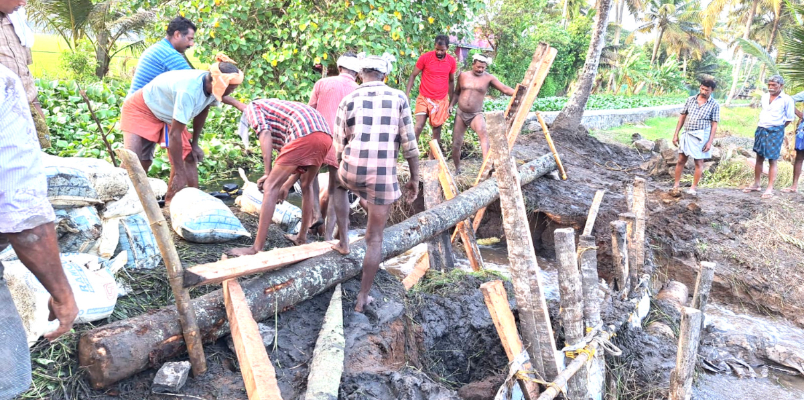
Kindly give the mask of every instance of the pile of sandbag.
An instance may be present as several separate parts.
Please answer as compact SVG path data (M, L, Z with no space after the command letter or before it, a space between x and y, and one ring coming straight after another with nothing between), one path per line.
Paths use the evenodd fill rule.
M170 205L171 224L175 232L185 240L198 243L221 243L245 237L251 237L250 233L246 230L240 221L221 200L196 188L188 187L178 192L173 198Z
M106 318L113 312L119 292L113 274L121 268L155 268L162 259L138 196L125 170L113 166L104 160L85 158L63 158L43 154L43 162L48 184L48 198L54 209L56 217L55 222L63 267L73 289L80 312L77 322L90 322ZM30 344L43 334L57 327L55 323L48 324L47 300L49 296L35 277L18 260L12 249L9 247L0 254L5 270L5 276L18 310L22 316ZM157 196L164 196L168 186L161 180L151 178L151 186Z

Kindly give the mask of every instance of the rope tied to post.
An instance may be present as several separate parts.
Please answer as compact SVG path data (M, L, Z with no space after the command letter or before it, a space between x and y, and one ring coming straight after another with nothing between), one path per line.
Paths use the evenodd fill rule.
M516 378L519 380L530 381L546 387L547 388L553 388L560 393L566 395L564 388L554 382L548 382L538 379L530 377L529 374L536 374L536 370L531 370L527 371L525 370L521 370L516 373Z

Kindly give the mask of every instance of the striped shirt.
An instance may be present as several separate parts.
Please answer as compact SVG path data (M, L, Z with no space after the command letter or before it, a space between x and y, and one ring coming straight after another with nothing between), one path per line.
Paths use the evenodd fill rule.
M251 102L246 108L241 119L241 123L253 129L258 135L269 134L273 137L273 148L278 151L294 140L316 132L321 132L331 135L329 127L321 114L313 108L302 103L275 99L258 99Z
M18 76L5 66L0 65L0 233L17 233L55 220L54 211L47 198L47 182L41 159L41 150L25 92Z
M348 74L340 74L340 75L322 79L316 82L308 105L316 109L324 118L331 130L334 131L334 124L337 111L340 103L344 97L354 91L358 86L353 76Z
M137 65L131 87L128 93L129 96L149 83L155 78L164 72L176 70L186 70L191 68L185 59L173 46L166 38L162 39L144 51L141 56Z
M698 94L688 98L680 114L687 115L684 124L684 131L711 130L711 122L720 122L720 111L719 104L711 95L703 105L698 105Z

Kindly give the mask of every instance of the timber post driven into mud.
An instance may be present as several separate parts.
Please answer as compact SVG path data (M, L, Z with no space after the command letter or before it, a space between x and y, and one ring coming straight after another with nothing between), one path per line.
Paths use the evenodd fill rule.
M159 366L163 362L184 354L187 350L175 307L166 307L151 313L108 324L85 333L79 341L79 365L86 368L92 387L102 388L151 367ZM334 251L243 282L242 286L255 320L264 320L278 312L319 294L360 274L366 243L361 240L350 245L351 255L343 256ZM448 229L496 200L499 195L496 179L488 179L475 187L431 209L418 214L385 230L382 253L384 260L400 254ZM229 332L222 295L218 290L192 300L202 339L211 343ZM555 159L550 153L519 167L520 184L527 184L556 169Z

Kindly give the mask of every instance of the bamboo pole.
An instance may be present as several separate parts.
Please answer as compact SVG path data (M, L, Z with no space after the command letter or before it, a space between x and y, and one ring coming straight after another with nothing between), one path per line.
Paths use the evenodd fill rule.
M487 113L488 129L493 157L496 167L496 177L509 255L511 262L510 270L519 312L523 342L539 375L551 380L560 370L556 356L556 349L545 298L542 289L542 284L523 197L515 164L503 135L505 122L502 112Z
M171 233L157 202L142 166L136 155L131 151L124 149L118 149L117 153L121 160L123 167L127 170L144 209L167 269L168 279L176 301L176 306L183 336L187 347L194 376L199 376L207 371L206 361L199 330L193 305L190 300L189 290L184 288L183 268L172 239Z
M632 268L637 277L644 273L646 242L645 244L646 224L646 180L637 176L634 183L633 202L634 203L633 210L635 217L634 234L633 232L635 254L634 259L635 262Z
M614 281L614 288L620 292L622 297L627 297L629 290L629 257L627 243L627 223L621 220L611 221L612 249L613 263L615 272Z
M546 123L539 112L536 112L536 116L545 136L545 138L549 148L555 159L558 167L558 170L561 175L561 180L567 180L567 176L559 155L556 149L550 134Z
M580 370L584 367L589 359L589 353L581 353L563 370L556 377L543 393L539 396L538 400L551 400L557 397L562 391L558 388L563 388L567 386L569 380ZM598 343L593 341L589 346L595 353L599 348ZM574 397L570 397L571 399L575 399Z
M575 233L573 228L556 229L554 233L556 255L558 260L558 273L560 296L560 311L566 346L574 346L582 343L585 335L583 316L583 294L581 278L578 268L578 262L575 243ZM574 375L568 382L568 397L574 399L584 399L588 398L587 377L586 365L581 372Z
M683 307L678 346L676 365L670 376L670 400L689 400L692 396L692 386L694 369L697 363L697 357L702 321L702 315L701 311L687 307Z
M436 160L421 161L421 170L423 186L423 196L425 205L425 209L429 210L443 202L444 198L441 187L439 183L439 162ZM440 271L448 271L454 269L454 256L448 232L444 231L436 236L428 242L428 248L430 268Z
M716 264L711 262L700 262L700 270L695 287L691 307L699 310L704 314L708 302L715 272ZM702 318L702 330L704 321Z

